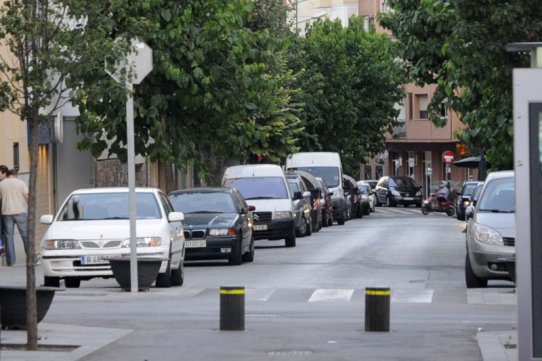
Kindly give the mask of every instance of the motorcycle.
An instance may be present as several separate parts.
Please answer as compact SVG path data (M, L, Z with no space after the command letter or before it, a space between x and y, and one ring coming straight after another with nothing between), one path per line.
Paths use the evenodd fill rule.
M455 212L455 207L452 200L448 199L442 202L438 200L436 194L433 194L423 202L421 210L423 215L427 215L431 212L436 212L445 213L449 216L454 216Z

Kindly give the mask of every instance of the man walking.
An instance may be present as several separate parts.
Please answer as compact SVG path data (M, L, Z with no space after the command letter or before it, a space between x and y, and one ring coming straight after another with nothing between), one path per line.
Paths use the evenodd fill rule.
M15 262L14 229L16 225L22 239L25 251L28 255L27 246L27 214L28 188L24 182L15 177L4 177L9 174L9 170L5 174L3 179L0 183L0 198L2 201L2 219L4 228L5 242L6 264L11 267ZM1 168L0 172L4 172Z

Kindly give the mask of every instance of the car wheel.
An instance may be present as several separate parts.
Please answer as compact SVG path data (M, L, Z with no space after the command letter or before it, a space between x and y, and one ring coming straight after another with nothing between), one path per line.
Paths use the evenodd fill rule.
M389 195L386 199L386 205L389 207L396 207L397 205L397 204Z
M465 277L467 288L483 288L487 287L488 280L482 279L475 275L471 265L470 258L467 251L465 266Z
M309 236L312 234L312 224L311 224L312 222L310 217L307 221L306 219L306 235Z
M53 277L45 276L44 279L44 286L51 287L59 287L60 285L60 278L58 277Z
M359 205L356 205L356 218L362 218L364 214L363 208L361 204L357 204Z
M296 236L301 237L303 237L307 235L307 224L306 220L304 216L302 216L302 218L299 229L296 232Z
M80 286L81 279L74 277L68 277L64 279L64 281L66 288L79 288Z
M254 260L255 251L254 238L252 237L249 247L249 251L247 252L243 255L243 262L253 262Z
M368 207L363 207L363 213L366 215L370 215L371 211L370 205L370 204L366 206Z
M184 282L184 262L182 259L181 261L178 268L174 270L171 271L171 285L176 286L181 286Z
M232 265L240 265L242 262L242 234L239 234L239 239L237 243L234 247L232 251L233 251L229 258L229 264Z
M328 220L328 226L332 226L333 224L333 222L332 217L329 217Z
M295 247L296 245L296 237L295 226L292 226L292 228L289 236L285 238L285 246L288 247Z
M170 257L168 261L166 271L163 273L159 273L156 279L156 287L163 288L167 288L171 287L171 254Z

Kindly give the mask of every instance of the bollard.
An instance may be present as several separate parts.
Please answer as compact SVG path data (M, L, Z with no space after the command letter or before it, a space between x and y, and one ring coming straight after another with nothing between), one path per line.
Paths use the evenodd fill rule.
M245 287L220 287L220 330L244 330L245 312L245 305L244 301L245 291Z
M390 288L365 288L365 331L389 331L390 317L390 295L391 293Z

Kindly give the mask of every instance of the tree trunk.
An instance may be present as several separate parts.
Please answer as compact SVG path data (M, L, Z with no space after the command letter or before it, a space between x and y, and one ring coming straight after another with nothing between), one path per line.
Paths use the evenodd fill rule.
M160 189L167 193L178 188L175 175L173 173L173 165L171 162L159 160L158 163L158 183ZM164 129L167 129L167 113L161 113L160 115L162 126L163 124ZM169 141L167 131L164 135L166 142Z
M36 291L35 262L36 257L35 242L35 223L36 203L38 150L39 120L37 108L33 113L31 119L26 119L30 128L30 135L31 139L30 146L30 168L29 187L27 235L26 257L27 293L26 297L27 303L27 350L37 350L37 314Z

